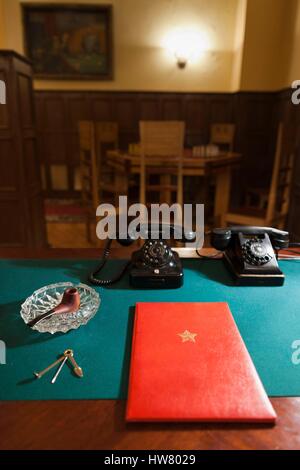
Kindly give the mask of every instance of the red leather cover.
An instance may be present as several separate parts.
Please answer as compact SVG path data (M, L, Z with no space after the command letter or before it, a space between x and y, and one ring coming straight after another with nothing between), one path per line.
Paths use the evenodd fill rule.
M226 303L139 303L136 307L127 414L127 421L195 421L214 422L275 422L276 414L268 398Z

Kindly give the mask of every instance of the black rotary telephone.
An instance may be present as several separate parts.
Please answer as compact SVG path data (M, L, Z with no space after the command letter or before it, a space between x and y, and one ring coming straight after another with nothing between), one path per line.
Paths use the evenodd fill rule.
M171 234L177 239L186 242L193 242L196 236L194 232L183 233L182 227L174 225L153 224L151 225L145 224L140 226L139 231L145 242L141 249L133 253L131 261L127 263L117 277L113 279L104 280L98 279L98 275L103 269L109 257L111 245L113 240L108 239L103 254L101 262L96 271L90 276L89 280L93 285L102 286L109 286L119 281L128 269L131 286L138 288L163 289L180 288L183 284L183 280L184 276L181 261L178 254L172 250L167 240ZM117 238L118 243L122 246L129 246L137 240L133 234L128 233L128 237L124 239Z
M275 251L281 250L289 247L289 233L273 228L259 227L235 226L223 229L213 229L211 237L211 243L214 248L224 252L224 259L234 277L237 285L247 285L258 286L262 285L271 286L279 286L284 284L284 275L279 268Z

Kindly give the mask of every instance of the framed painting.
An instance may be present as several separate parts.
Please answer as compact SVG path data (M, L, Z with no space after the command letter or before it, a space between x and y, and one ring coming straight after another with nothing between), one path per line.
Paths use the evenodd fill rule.
M23 17L25 50L28 57L32 62L35 77L40 79L109 80L113 78L112 5L71 5L27 3L22 5Z

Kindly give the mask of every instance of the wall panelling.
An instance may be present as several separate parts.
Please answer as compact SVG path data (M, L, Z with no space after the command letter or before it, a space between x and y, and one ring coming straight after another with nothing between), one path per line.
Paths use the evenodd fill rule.
M259 157L269 149L270 127L267 108L269 104L269 94L261 93L256 98L250 94L210 93L187 93L81 92L35 91L38 121L39 149L42 161L46 169L47 195L54 195L51 179L50 170L51 165L67 165L69 177L68 193L72 193L75 188L74 170L79 163L77 124L79 120L88 119L98 121L105 120L118 122L120 129L120 147L126 149L129 143L138 141L139 120L184 120L186 124L186 145L190 147L209 142L210 125L215 122L234 122L241 121L238 126L237 141L237 150L243 150L245 158L245 165L251 166L253 158L252 152L258 152ZM248 157L248 146L244 145L245 138L252 143L251 156ZM259 103L258 110L260 114L259 121L251 107L255 107ZM245 107L249 107L251 112L246 116Z
M65 194L75 194L75 170L79 163L77 124L80 119L117 121L120 128L120 148L126 149L129 143L139 141L139 120L184 120L186 124L186 146L203 144L209 141L210 124L218 122L236 123L235 150L242 153L243 157L240 171L233 176L233 201L240 201L245 188L249 186L269 186L274 156L278 122L282 119L287 127L300 126L300 108L291 104L289 89L279 93L272 92L204 93L130 92L99 92L35 91L38 122L38 138L40 157L45 167L46 181L46 194L51 197L61 193L54 190L51 175L51 165L61 165L67 167L67 190ZM296 207L300 207L299 185L300 181L300 164L295 171L295 188L293 192L291 214L300 220L300 215L296 217ZM300 223L294 233L300 237ZM290 226L294 225L290 219Z

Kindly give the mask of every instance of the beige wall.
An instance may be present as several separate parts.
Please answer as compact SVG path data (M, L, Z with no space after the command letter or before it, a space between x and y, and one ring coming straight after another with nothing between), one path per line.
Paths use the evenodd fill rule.
M242 70L243 56L245 36L245 30L247 10L247 0L240 0L237 9L236 13L235 30L234 55L234 59L232 73L232 91L236 91L240 89L240 85Z
M300 78L300 0L86 0L87 3L111 3L114 7L115 77L113 81L100 82L56 81L35 81L36 89L122 90L165 91L204 91L214 92L244 90L277 90L289 86L293 80ZM202 57L182 70L177 69L174 57L165 51L165 37L176 28L196 29L207 37L207 47ZM12 49L24 54L20 0L0 0L0 47ZM73 0L51 0L52 3L74 3ZM22 0L26 2L49 2L49 0ZM86 1L78 0L79 4Z
M2 48L4 47L5 39L4 22L4 13L3 4L3 0L0 0L0 48Z
M290 85L287 75L290 65L294 32L295 14L299 0L248 0L245 30L245 39L243 55L240 85L241 90L277 90Z
M291 53L290 64L289 68L286 82L286 86L289 86L292 82L296 80L300 80L300 0L298 0L297 3L296 10L294 18L295 19L294 24L293 36L293 40L290 46L291 48Z
M232 70L234 58L235 27L236 13L239 0L105 0L101 3L110 3L114 4L115 58L115 80L110 82L71 82L37 81L35 85L37 89L92 89L118 90L207 91L228 91L232 85ZM167 54L164 45L166 35L176 28L187 28L195 28L206 35L208 40L208 49L200 60L183 70L177 68L174 57ZM6 26L5 46L23 53L22 29L20 5L20 0L3 0ZM88 0L85 3L94 3Z

